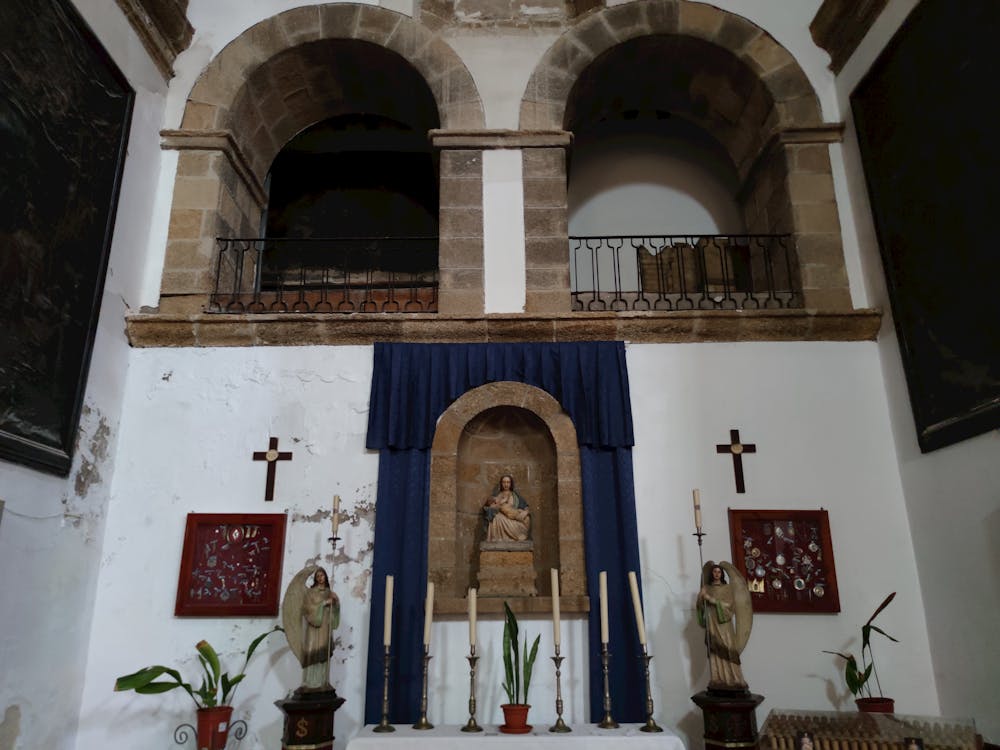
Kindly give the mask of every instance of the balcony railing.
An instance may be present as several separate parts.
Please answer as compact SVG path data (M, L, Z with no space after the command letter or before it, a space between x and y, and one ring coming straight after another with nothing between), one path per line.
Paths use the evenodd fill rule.
M208 311L219 313L273 313L436 312L438 303L437 237L367 237L326 239L219 239L215 284Z
M651 236L624 236L570 237L571 281L573 309L587 311L753 309L802 307L802 297L797 281L797 262L790 235L657 235Z

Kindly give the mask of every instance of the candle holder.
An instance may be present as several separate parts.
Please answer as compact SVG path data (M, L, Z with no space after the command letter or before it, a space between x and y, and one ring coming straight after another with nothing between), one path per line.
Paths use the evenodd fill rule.
M652 698L649 666L652 656L648 654L646 645L643 643L643 654L639 658L643 659L644 663L645 684L646 694L646 721L644 726L640 728L640 731L647 732L663 732L662 728L658 726L653 718L653 714L654 706Z
M561 691L561 664L565 658L560 655L559 645L555 645L555 655L551 657L555 666L556 674L556 702L557 720L555 724L549 728L549 732L561 733L572 732L571 728L564 722L562 715L564 706Z
M601 652L603 679L603 700L604 716L601 721L597 726L604 729L613 728L618 728L619 724L611 717L611 700L609 684L609 664L610 654L608 650L608 643L602 643Z
M465 732L480 732L484 730L477 724L475 716L476 710L476 683L475 679L476 667L479 657L475 655L476 650L474 646L470 646L470 653L467 659L470 666L470 696L468 705L470 716L465 726L462 727L460 731Z
M429 662L432 657L429 654L429 646L425 645L423 654L422 687L421 702L420 707L421 713L417 722L411 726L413 729L422 730L434 729L434 725L429 722L427 718L428 690L428 680Z
M389 703L389 686L390 664L390 646L386 645L384 649L384 678L382 704L382 715L380 723L372 730L376 733L395 732L395 727L390 724L388 719Z

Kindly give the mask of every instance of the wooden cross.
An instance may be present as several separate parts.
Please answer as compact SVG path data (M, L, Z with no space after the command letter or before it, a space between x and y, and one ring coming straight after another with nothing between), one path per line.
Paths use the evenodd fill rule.
M745 493L745 487L742 460L743 453L756 453L756 444L751 444L741 443L738 429L730 429L731 444L720 444L716 445L717 453L721 454L728 453L732 454L736 488L736 493Z
M265 502L273 501L276 470L276 461L292 460L292 452L278 452L278 438L274 437L269 437L269 447L267 451L255 451L252 459L256 461L263 460L268 462L265 497Z

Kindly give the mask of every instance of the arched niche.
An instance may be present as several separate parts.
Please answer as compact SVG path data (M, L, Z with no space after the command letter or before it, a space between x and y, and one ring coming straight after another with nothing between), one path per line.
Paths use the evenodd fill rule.
M531 506L537 595L528 597L479 597L480 613L501 613L504 599L518 612L550 612L551 604L549 568L559 568L562 612L577 613L589 611L584 564L581 479L579 453L574 424L555 398L543 390L522 383L498 381L473 389L455 401L440 417L432 444L428 570L436 587L435 612L446 614L465 613L467 590L477 582L480 542L483 538L481 504L504 472L514 475L519 489Z

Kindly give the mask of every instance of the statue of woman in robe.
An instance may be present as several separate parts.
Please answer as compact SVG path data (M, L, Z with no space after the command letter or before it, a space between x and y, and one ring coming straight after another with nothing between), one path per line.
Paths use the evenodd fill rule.
M317 566L308 566L297 574L287 589L282 605L283 624L289 644L303 668L302 684L296 693L332 690L329 680L329 667L332 651L332 632L339 624L340 610L339 599L329 586L329 580L324 568ZM312 586L305 585L310 576L313 580Z
M740 655L745 647L752 625L752 606L747 585L744 579L730 563L709 561L703 568L702 585L697 598L697 612L699 625L705 629L709 655L710 675L709 690L736 691L745 692L748 686L742 673Z
M492 542L503 541L526 541L529 537L531 521L527 503L514 488L514 481L511 475L502 475L493 495L484 500L483 509L486 526L486 541Z

